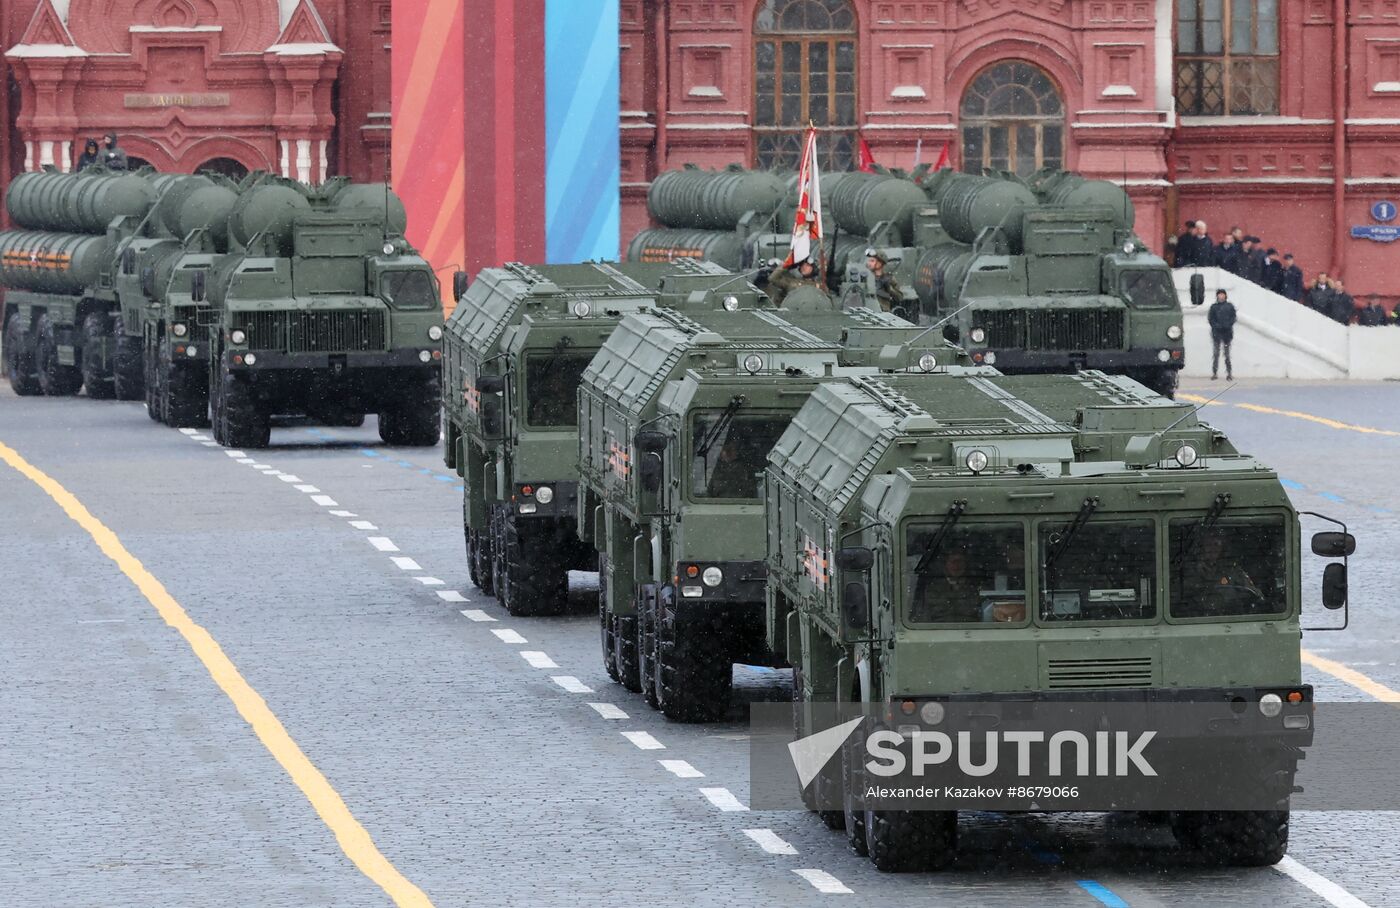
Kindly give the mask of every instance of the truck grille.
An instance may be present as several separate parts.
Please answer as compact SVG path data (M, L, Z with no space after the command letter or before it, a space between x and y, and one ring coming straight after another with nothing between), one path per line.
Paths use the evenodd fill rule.
M244 328L249 333L248 346L254 349L275 349L291 353L312 352L351 352L378 351L386 349L385 313L373 310L351 310L347 311L268 312L246 313Z
M1123 657L1119 658L1085 659L1049 659L1046 664L1046 671L1048 687L1054 689L1146 688L1154 685L1154 661L1152 657Z
M984 312L974 319L974 324L984 326L987 332L987 345L991 347L1036 350L1122 349L1124 345L1126 312L1120 309L1015 309Z

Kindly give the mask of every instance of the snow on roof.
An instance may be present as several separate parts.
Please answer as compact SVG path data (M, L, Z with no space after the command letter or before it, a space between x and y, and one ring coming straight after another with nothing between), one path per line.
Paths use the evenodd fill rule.
M5 57L20 58L52 58L85 57L90 56L87 52L80 48L72 46L49 44L38 45L34 44L18 44L5 52Z
M273 45L267 48L267 52L285 56L316 55L331 53L340 53L341 49L336 45L328 43L295 43Z

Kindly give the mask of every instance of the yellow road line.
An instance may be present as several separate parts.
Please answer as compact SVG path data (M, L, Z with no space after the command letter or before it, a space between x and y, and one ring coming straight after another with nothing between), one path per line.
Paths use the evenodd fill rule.
M1335 429L1388 437L1400 437L1400 431L1387 430L1378 428L1347 423L1299 411L1283 410L1256 404L1225 402L1216 401L1216 405L1231 406L1263 414L1282 416L1312 422ZM1178 393L1177 399L1193 403L1207 403L1209 399L1198 395Z
M1304 663L1333 676L1383 702L1400 703L1400 692L1372 679L1366 675L1343 664L1317 655L1304 649L1301 655Z
M195 622L155 577L124 547L119 538L58 482L28 462L13 449L0 442L0 458L39 487L88 533L104 554L124 573L168 624L181 634L215 681L267 749L297 785L355 866L388 894L397 906L429 906L433 904L418 887L405 878L376 847L368 831L356 820L337 791L298 746L262 698L243 677L209 632Z

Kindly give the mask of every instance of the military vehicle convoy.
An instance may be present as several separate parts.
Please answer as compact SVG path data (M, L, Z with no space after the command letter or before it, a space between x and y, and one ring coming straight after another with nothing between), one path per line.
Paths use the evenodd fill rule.
M1120 186L1063 172L1042 172L1025 181L1009 175L976 176L948 171L846 173L823 175L828 254L828 280L846 305L876 305L863 265L867 246L881 249L905 294L904 316L923 324L944 321L949 338L967 347L976 359L1008 373L1067 372L1091 368L1129 376L1170 397L1183 361L1181 310L1168 267L1133 234L1134 206ZM641 231L628 247L629 259L655 261L681 257L707 258L732 268L751 268L785 256L796 179L733 167L718 172L691 168L659 174L647 196L650 213L668 227Z
M91 398L139 399L144 392L151 418L177 427L209 425L211 401L215 436L237 448L266 446L273 415L307 415L330 422L357 423L366 412L378 412L381 437L390 443L428 445L437 443L441 323L436 280L430 268L401 237L406 220L401 203L385 186L334 179L316 188L257 172L238 185L216 176L115 173L92 167L78 174L39 172L19 175L7 190L7 209L20 230L0 232L0 284L5 288L3 361L16 394L72 395L85 386Z
M1169 403L1125 378L1087 372L1072 376L873 376L823 384L815 389L770 453L764 493L769 646L795 668L798 734L813 732L811 703L836 702L879 709L911 727L935 728L955 702L1038 702L1077 697L1102 702L1237 702L1269 716L1311 707L1312 688L1300 682L1300 522L1276 473L1236 450L1188 407ZM864 802L862 758L849 751L813 783L840 794L845 810L824 817L884 871L944 867L956 847L956 813L870 809ZM1279 809L1172 814L1172 829L1183 843L1240 864L1272 864L1282 857L1287 841L1287 799L1300 751L1286 747L1272 755L1280 781ZM1324 572L1324 605L1339 608L1345 601L1345 565L1334 562ZM1314 536L1313 552L1330 558L1349 555L1353 542L1343 533ZM1245 759L1221 743L1220 760Z

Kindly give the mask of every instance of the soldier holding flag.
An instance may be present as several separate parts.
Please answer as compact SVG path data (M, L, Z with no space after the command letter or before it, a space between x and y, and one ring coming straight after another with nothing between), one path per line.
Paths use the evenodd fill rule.
M823 230L822 223L819 174L816 156L816 129L809 126L805 140L799 175L799 198L789 252L781 267L768 280L768 293L776 305L781 305L790 292L804 285L820 290L824 281Z

